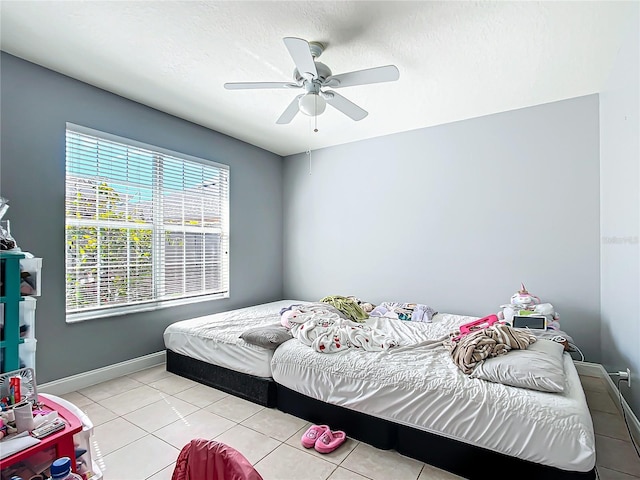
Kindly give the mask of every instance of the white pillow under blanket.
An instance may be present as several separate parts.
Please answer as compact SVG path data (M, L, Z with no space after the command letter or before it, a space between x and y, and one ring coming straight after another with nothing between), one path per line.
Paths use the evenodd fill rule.
M527 389L556 393L564 391L565 379L563 360L564 345L553 341L539 339L525 350L511 350L506 354L487 359L475 367L470 377Z

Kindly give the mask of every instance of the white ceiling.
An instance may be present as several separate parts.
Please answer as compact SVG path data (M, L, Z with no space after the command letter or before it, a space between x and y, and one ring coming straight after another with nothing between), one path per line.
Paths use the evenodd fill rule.
M487 1L402 2L322 1L270 2L224 1L1 1L1 50L104 89L283 155L584 95L600 91L622 39L632 2L594 1L553 2ZM336 74L394 63L401 70L398 82L342 88L339 92L368 111L370 115L357 123L328 106L326 112L317 118L318 133L313 133L310 118L299 113L290 125L275 125L276 120L298 91L284 90L227 91L222 86L227 81L291 81L294 65L281 39L287 35L325 43L327 47L320 59Z

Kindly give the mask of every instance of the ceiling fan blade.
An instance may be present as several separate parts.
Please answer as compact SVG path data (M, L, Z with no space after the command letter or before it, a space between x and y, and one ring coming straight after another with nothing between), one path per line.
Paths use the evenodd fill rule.
M349 117L356 121L364 119L369 113L363 109L344 97L337 93L332 91L321 92L321 96L326 100L326 102Z
M369 84L394 81L399 79L399 71L397 67L393 65L378 67L356 71L330 76L325 80L324 85L334 88L340 88L344 87Z
M303 77L307 76L317 77L317 72L314 60L311 54L309 43L303 39L292 37L285 37L283 40L294 62L299 73Z
M286 124L290 123L299 111L298 100L304 95L299 95L293 99L293 100L288 106L276 122L278 124Z
M288 82L239 82L235 83L225 83L224 88L229 90L252 89L279 89L296 88L300 88L299 84Z

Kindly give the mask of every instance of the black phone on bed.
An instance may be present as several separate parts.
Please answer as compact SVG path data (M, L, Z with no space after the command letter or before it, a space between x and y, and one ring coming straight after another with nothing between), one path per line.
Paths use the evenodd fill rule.
M520 328L539 329L546 330L547 326L547 318L544 316L527 315L525 316L514 315L512 322L512 326L515 328Z

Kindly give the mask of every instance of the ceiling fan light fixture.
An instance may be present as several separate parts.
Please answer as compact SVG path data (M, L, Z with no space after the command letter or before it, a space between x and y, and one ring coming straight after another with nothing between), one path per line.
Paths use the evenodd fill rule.
M275 123L280 125L289 124L299 112L311 117L315 117L325 112L327 102L334 108L355 121L360 121L368 115L366 111L338 93L321 88L338 88L394 81L399 79L399 71L395 65L389 65L333 75L328 66L315 60L323 53L324 45L317 42L308 42L304 39L293 37L284 37L284 43L295 65L293 82L245 82L225 83L224 87L229 90L258 89L304 89L302 94L295 96Z
M325 111L326 107L326 100L316 93L310 92L301 97L298 103L300 111L304 114L310 116L316 116L321 114Z

